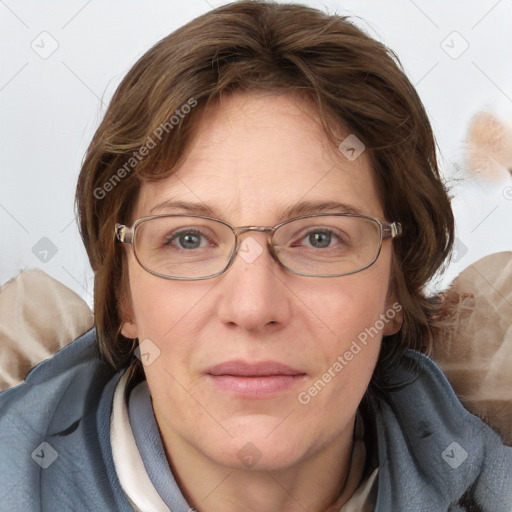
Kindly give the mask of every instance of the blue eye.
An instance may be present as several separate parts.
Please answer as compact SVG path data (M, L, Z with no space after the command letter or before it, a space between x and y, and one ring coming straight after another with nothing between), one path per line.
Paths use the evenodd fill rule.
M181 246L181 247L189 249L194 249L200 246L201 240L200 236L197 235L193 233L185 233L187 234L179 235L177 238Z
M324 255L328 253L332 255L343 253L353 246L352 238L345 232L337 228L332 228L328 226L311 226L299 233L295 233L291 238L294 242L287 244L289 247L293 247L304 250L309 251L311 254L316 251L324 253Z
M206 247L210 245L210 240L203 233L198 230L192 229L175 231L168 236L165 242L165 246L174 246L179 249L190 250Z
M325 248L330 246L332 239L332 232L328 231L311 231L308 236L308 240L311 245L316 248Z

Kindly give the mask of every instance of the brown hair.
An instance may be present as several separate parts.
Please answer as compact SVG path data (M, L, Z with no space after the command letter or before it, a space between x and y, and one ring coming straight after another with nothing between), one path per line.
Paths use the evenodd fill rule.
M114 223L128 223L141 181L166 177L182 161L195 124L205 106L229 92L259 90L280 93L298 93L314 104L327 136L334 142L336 127L345 126L364 143L371 159L386 219L400 222L404 229L403 235L393 241L394 255L391 284L395 298L403 307L403 328L387 340L379 364L388 367L408 348L427 351L432 344L433 322L439 306L437 298L425 296L424 286L441 266L450 252L453 240L454 221L448 197L437 168L435 140L424 107L393 52L358 28L345 17L329 15L303 5L283 5L262 1L243 1L230 4L204 14L163 39L140 58L120 84L88 149L79 178L76 197L82 237L95 275L94 298L95 325L102 355L115 369L132 365L132 370L140 370L140 363L133 355L133 344L120 334L122 320L121 305L128 292L123 252L114 240Z

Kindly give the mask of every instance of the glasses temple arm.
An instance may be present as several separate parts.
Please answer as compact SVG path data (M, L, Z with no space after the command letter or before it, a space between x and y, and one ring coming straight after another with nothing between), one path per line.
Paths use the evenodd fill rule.
M115 239L120 242L122 243L131 244L133 240L133 229L121 224L116 224L115 227Z
M393 223L387 225L383 225L383 238L394 238L400 235L403 231L401 224L398 222L391 222Z

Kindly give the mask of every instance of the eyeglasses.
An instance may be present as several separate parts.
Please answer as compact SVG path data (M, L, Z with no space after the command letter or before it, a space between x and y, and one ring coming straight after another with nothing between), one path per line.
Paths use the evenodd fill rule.
M133 246L136 259L147 272L166 279L187 280L199 280L213 278L225 272L232 264L237 253L252 251L252 260L263 250L255 239L242 243L240 237L245 232L263 232L269 234L268 247L271 254L284 268L295 274L311 277L332 277L352 274L364 270L373 264L379 256L383 240L399 236L403 232L399 222L384 223L375 218L354 214L336 213L307 215L287 220L272 227L260 226L248 226L234 227L222 220L198 215L165 214L140 218L130 227L117 223L115 227L115 237L119 242Z

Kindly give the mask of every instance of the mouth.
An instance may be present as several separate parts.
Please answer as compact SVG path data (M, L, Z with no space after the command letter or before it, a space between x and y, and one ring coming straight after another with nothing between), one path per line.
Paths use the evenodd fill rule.
M263 398L272 396L288 390L305 378L306 373L302 371L275 361L267 361L252 363L240 360L232 360L209 368L206 373L215 388L231 393L244 398Z

